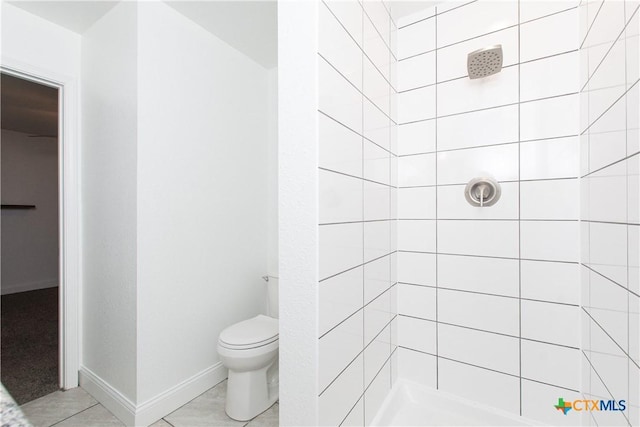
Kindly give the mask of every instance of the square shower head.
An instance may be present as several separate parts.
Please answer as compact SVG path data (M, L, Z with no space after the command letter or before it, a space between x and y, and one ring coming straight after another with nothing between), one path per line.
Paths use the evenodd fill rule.
M467 64L469 79L475 79L484 77L501 72L503 61L503 53L501 44L483 48L475 51L468 54Z

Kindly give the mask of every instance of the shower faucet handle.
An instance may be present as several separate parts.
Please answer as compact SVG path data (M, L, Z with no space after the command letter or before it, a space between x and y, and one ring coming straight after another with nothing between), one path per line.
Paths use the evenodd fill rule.
M498 182L492 178L482 177L480 178L475 178L470 181L465 188L465 198L473 207L486 207L494 205L500 197L501 193L501 188Z

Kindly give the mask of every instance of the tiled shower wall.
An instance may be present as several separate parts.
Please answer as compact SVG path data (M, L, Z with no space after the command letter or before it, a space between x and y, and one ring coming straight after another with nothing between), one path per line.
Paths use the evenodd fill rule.
M318 95L320 212L319 297L319 424L324 425L369 425L391 387L394 374L396 305L396 183L395 42L396 28L388 12L387 5L380 1L329 1L318 3L319 12Z
M580 416L566 416L552 408L560 396L568 400L579 397L580 385L579 197L578 2L480 1L443 4L398 22L398 376L518 414L558 425L580 423ZM504 53L504 67L499 74L471 81L466 72L467 54L475 50L501 43ZM464 198L465 184L474 177L492 176L501 183L502 197L493 207L472 208Z
M584 425L640 425L639 403L640 395L640 175L640 91L639 87L640 53L639 34L640 30L639 1L583 1L580 7L581 111L581 173L582 177L581 230L582 245L581 260L583 314L583 392L586 399L627 400L627 410L622 412L596 411L584 414Z

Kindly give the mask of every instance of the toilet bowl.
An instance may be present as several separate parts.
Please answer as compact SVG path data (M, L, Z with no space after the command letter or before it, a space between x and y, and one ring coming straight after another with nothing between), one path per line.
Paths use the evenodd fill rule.
M243 421L250 420L268 408L278 400L278 319L263 315L259 315L250 319L235 324L225 329L219 336L217 349L222 363L228 370L227 395L225 405L225 410L228 416L236 420Z

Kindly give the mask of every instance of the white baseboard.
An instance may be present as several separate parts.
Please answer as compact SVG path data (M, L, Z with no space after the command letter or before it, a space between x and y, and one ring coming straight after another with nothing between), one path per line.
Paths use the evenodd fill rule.
M58 286L59 279L54 279L22 283L11 284L7 285L3 284L0 289L0 294L5 295L22 292L37 290L55 287L59 287Z
M222 381L227 378L227 369L219 362L200 372L141 404L137 407L136 416L136 425L141 426L147 426L157 421L163 417L174 411Z
M123 422L126 426L135 426L135 418L136 408L134 403L116 389L86 367L81 366L79 373L79 378L80 386L84 389L107 409Z
M148 426L174 411L217 384L227 378L227 369L219 362L137 406L114 388L85 367L80 368L80 385L90 394L117 417L127 426Z

